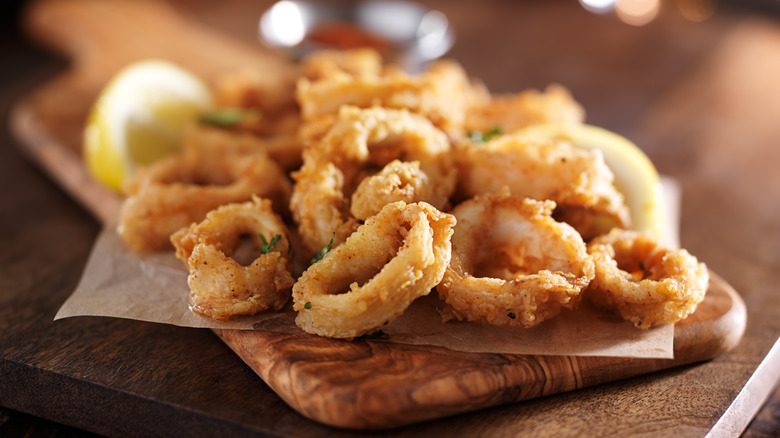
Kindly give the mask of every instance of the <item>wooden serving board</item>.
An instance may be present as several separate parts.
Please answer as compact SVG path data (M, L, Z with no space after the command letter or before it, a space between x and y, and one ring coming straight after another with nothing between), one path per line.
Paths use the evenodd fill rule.
M577 357L465 353L438 347L402 345L380 341L342 341L301 334L227 330L214 330L279 396L304 416L329 425L350 428L387 428L572 390L710 359L737 345L746 327L746 309L739 295L721 278L713 273L707 297L692 316L674 327L674 360L603 357ZM154 1L38 1L29 11L27 24L30 34L74 60L69 71L39 89L16 107L11 120L13 132L21 142L23 151L58 183L103 222L111 220L120 202L118 196L94 182L83 167L80 154L82 129L88 110L101 88L116 71L131 61L151 57L168 58L209 79L219 72L249 65L276 72L286 68L284 61L257 48L245 46L185 19L165 4ZM144 22L144 32L137 32L139 23Z
M344 341L299 334L228 330L215 331L280 397L305 416L330 425L351 428L378 428L402 425L508 403L525 400L600 384L712 358L736 345L744 332L747 317L744 304L738 294L723 280L714 275L707 295L694 314L674 327L674 359L644 359L605 357L582 357L465 353L439 347L403 345L380 341Z

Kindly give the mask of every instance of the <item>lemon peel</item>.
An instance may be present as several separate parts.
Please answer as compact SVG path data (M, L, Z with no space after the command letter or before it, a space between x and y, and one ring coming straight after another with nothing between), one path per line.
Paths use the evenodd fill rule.
M100 94L89 115L83 137L83 154L88 170L96 180L116 191L120 191L124 182L133 175L137 166L149 164L178 150L182 133L186 125L194 123L200 114L213 106L213 97L208 87L192 73L170 62L161 60L143 60L129 65L116 74Z

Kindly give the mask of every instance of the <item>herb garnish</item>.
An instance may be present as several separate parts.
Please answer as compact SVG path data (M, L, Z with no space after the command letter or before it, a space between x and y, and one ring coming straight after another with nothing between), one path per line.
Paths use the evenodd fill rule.
M325 254L331 250L335 240L335 232L333 232L332 238L331 238L329 243L326 247L319 251L315 257L311 259L310 264L311 265L318 262L323 258Z
M312 307L312 306L311 302L306 302L303 307L305 308L303 309L311 309Z
M502 134L502 130L500 126L495 126L495 127L483 133L478 131L470 131L467 136L476 144L481 144L488 141L497 136Z
M389 335L382 330L381 329L369 334L365 334L361 336L357 337L357 339L365 340L378 339L387 340L389 339Z
M273 237L269 243L261 232L258 232L259 237L264 245L260 247L260 251L262 254L266 254L271 251L271 247L278 242L282 238L281 234L278 234Z
M259 113L253 110L240 109L236 108L224 108L200 115L198 121L203 124L227 127L243 123L249 123L257 121L260 117Z

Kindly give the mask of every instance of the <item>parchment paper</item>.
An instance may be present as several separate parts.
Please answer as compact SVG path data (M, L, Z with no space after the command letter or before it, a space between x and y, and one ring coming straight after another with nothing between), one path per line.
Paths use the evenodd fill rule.
M607 356L649 358L673 358L673 324L658 325L648 330L641 330L615 316L592 307L585 300L576 311L564 310L561 315L530 329L459 322L443 323L436 307L441 305L434 290L429 296L416 300L402 316L382 330L389 335L388 342L442 346L457 351L549 355ZM191 312L188 307L189 288L184 264L175 257L172 251L154 254L139 254L127 246L117 235L113 225L107 225L98 237L78 287L60 309L54 319L86 315L124 318L198 328L223 328L304 333L294 325L294 313L290 308L280 312L268 312L255 316L238 318L228 322L216 321ZM667 245L677 246L677 220L679 189L673 181L664 178L667 225L664 240Z

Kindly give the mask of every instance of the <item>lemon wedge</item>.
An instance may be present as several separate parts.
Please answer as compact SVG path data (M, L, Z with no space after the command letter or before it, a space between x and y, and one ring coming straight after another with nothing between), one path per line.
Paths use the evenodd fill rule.
M550 124L526 127L514 134L538 140L561 140L584 149L598 149L602 151L607 165L615 175L615 186L625 196L632 222L632 229L649 232L657 238L662 238L664 234L663 193L659 175L651 161L634 143L615 133L599 127L583 124Z
M119 192L124 181L133 175L137 166L149 164L178 150L182 132L185 126L196 121L199 114L212 107L213 98L210 90L201 80L191 73L167 61L155 60L144 60L127 66L116 75L103 90L96 101L89 116L84 132L83 155L88 169L96 180Z

